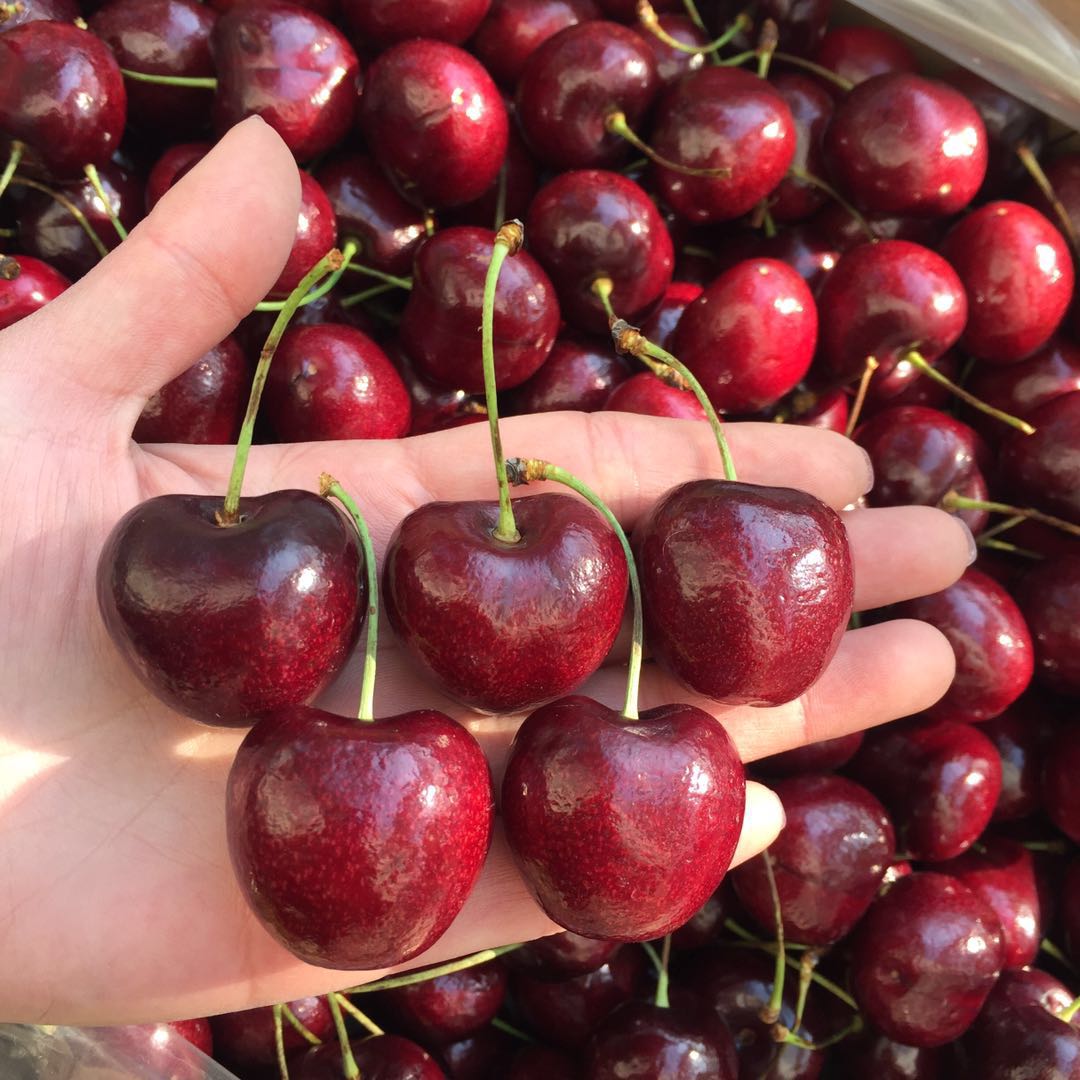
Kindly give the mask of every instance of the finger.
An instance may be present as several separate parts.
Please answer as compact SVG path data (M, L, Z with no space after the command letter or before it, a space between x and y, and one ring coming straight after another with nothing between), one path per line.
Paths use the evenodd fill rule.
M731 865L736 866L765 850L777 837L784 827L786 819L783 807L779 798L772 790L757 782L748 781L746 792L746 807L743 827Z

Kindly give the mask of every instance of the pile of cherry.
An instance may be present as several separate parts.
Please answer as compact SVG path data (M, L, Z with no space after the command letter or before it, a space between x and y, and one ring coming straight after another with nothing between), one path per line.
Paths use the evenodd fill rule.
M113 0L10 0L0 17L0 329L35 311L94 266L237 121L257 112L281 134L301 166L302 203L292 255L260 311L149 402L134 433L139 442L239 443L227 500L176 496L141 504L118 525L102 557L98 593L109 630L145 684L175 709L206 723L253 724L229 779L229 841L240 882L266 928L306 961L349 970L395 965L424 951L458 913L488 853L494 799L483 753L464 729L431 710L374 721L367 676L359 723L308 706L353 653L376 590L370 543L347 494L327 477L322 492L241 497L242 468L258 412L260 440L389 439L492 419L497 388L504 413L610 409L676 417L769 419L846 431L870 453L876 475L867 506L937 505L963 517L979 541L979 560L954 587L888 612L931 621L953 642L958 672L948 694L924 715L755 764L783 800L788 824L769 852L725 875L742 821L743 770L721 725L685 704L637 714L632 684L622 715L573 693L615 642L633 566L610 519L573 496L508 497L507 467L494 440L500 501L424 506L400 525L384 564L382 594L391 625L427 676L453 698L483 711L531 713L516 741L501 804L522 875L567 933L377 987L176 1026L245 1076L275 1075L285 1054L293 1077L883 1077L1079 1077L1080 813L1080 325L1070 250L1080 226L1080 155L1054 151L1041 115L968 72L925 79L905 43L883 29L827 26L830 0L636 4L626 0ZM830 660L851 613L851 572L840 518L805 494L736 483L725 455L726 480L681 486L662 498L633 538L649 649L683 684L725 703L780 704L807 690ZM416 797L394 834L358 839L339 821L318 838L282 838L264 794L302 785L321 808ZM568 752L606 777L598 806L584 798L568 828L536 798ZM477 588L504 566L508 547L517 559L513 617L499 623ZM252 580L261 561L300 585L285 628ZM784 558L731 554L740 523L753 516L785 541ZM190 570L193 550L212 555L236 602L196 595ZM663 861L627 850L606 819L623 810ZM628 780L627 731L661 792L652 804ZM754 619L738 603L749 562L769 578ZM800 623L768 598L795 587L819 598ZM513 462L509 482L561 478L540 462ZM202 613L198 634L172 623L177 595ZM712 795L694 800L674 780L692 765ZM262 404L246 405L256 363L270 364ZM223 665L221 641L252 642L240 668ZM813 581L784 562L809 551L823 568ZM704 601L684 582L706 568L717 587ZM143 592L147 565L170 602ZM664 543L678 528L684 566Z

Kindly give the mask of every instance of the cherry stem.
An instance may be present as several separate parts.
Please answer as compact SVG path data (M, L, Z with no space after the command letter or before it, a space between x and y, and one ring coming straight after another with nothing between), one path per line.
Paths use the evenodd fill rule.
M507 257L517 253L523 244L524 236L522 223L516 220L502 224L497 232L484 286L481 331L485 401L488 414L490 438L499 492L499 519L492 536L498 541L507 544L516 544L521 538L517 528L510 497L506 466L502 445L499 425L494 350L494 312L498 279L503 264Z
M217 77L194 77L176 76L137 72L129 69L120 68L122 75L135 81L159 85L216 90L218 83Z
M845 430L846 437L850 439L855 430L863 408L873 374L879 368L879 363L873 356L869 356L866 360L864 371L860 378L859 384L855 399Z
M703 33L709 33L697 7L695 0L683 0L683 6L691 20Z
M282 1016L308 1043L314 1046L321 1045L322 1041L318 1036L303 1024L290 1007L288 1003L284 1003L280 1006Z
M1035 434L1035 428L1023 420L988 405L948 378L931 365L917 350L909 350L903 358L934 381L947 388L950 392L978 410L1028 435Z
M767 78L770 66L779 41L779 31L776 22L770 18L766 18L762 25L756 51L758 59L758 76L763 80Z
M1031 508L1021 508L1000 502L967 498L954 491L949 491L941 501L941 507L949 511L970 510L1004 514L1014 518L1028 519L1060 530L1076 537L1080 537L1080 526L1068 521Z
M773 990L770 999L761 1016L762 1021L768 1024L775 1024L778 1020L782 1009L787 957L786 955L781 904L775 878L770 851L766 849L761 854L764 864L773 909L776 937L776 959Z
M791 165L788 170L790 176L823 192L845 210L857 224L871 243L876 243L879 239L863 214L834 187L825 180L797 165Z
M1045 556L1033 550L1021 547L1010 542L993 539L986 539L980 536L976 542L979 547L1015 555L1034 560L1043 560Z
M253 439L254 427L262 394L272 360L286 328L304 296L327 273L337 269L343 257L340 251L334 248L313 267L292 292L279 313L261 351L252 383L245 415L237 442L234 460L223 508L217 515L217 523L222 526L236 525L239 519L239 504L244 475Z
M1022 846L1028 850L1034 852L1064 855L1068 853L1069 846L1064 840L1040 841L1029 840L1022 842Z
M666 1009L670 1007L670 987L669 968L671 948L671 935L667 934L663 940L660 954L658 955L654 946L647 942L643 942L642 946L653 964L657 974L657 983L654 1002L657 1007Z
M392 275L360 263L351 262L348 267L350 271L362 274L376 279L401 289L412 290L413 284L411 279Z
M0 281L14 281L21 275L21 267L17 260L13 257L4 255L0 255Z
M107 256L108 250L98 234L80 208L64 195L45 185L25 177L13 176L10 181L11 186L22 186L43 192L52 198L68 212L84 230L101 257Z
M519 1040L529 1044L535 1044L536 1040L530 1035L516 1027L500 1017L496 1016L491 1019L490 1023L491 1027L501 1031Z
M84 168L84 172L104 210L121 241L126 240L128 235L127 230L117 215L111 201L101 181L97 168L92 164L86 164Z
M604 123L605 129L608 133L621 137L656 165L684 175L695 177L722 179L731 178L731 169L726 167L708 168L698 168L684 165L663 156L654 150L637 135L629 125L624 112L616 110L606 115Z
M626 561L633 603L632 636L624 704L621 715L630 722L639 719L638 707L639 685L643 651L643 623L640 584L630 545L624 530L611 510L596 493L575 476L560 467L539 459L510 458L506 463L511 485L518 486L534 481L554 481L562 484L581 495L604 517L615 533L622 547Z
M1080 996L1077 996L1069 1005L1054 1014L1059 1019L1066 1023L1071 1023L1072 1020L1080 1010Z
M738 67L750 60L758 58L758 51L754 49L742 52L730 58L718 61L719 64L726 66Z
M799 967L799 980L793 1028L797 1032L802 1024L809 988L812 982L812 976L819 957L817 949L807 949L800 958Z
M340 1004L342 996L336 993L332 993L327 996L328 1002L338 1037L341 1051L343 1069L346 1080L358 1080L360 1073L354 1057Z
M343 993L354 994L372 992L419 984L440 976L451 974L482 964L522 947L522 942L485 950L433 967L400 975L390 976L370 983L352 987Z
M1073 974L1077 974L1077 969L1067 955L1055 944L1049 938L1044 938L1040 943L1040 950L1044 952L1063 966Z
M0 176L0 195L1 197L9 184L22 158L25 148L25 144L18 140L14 140L11 145L8 160Z
M496 196L494 228L497 232L506 219L505 211L507 198L508 174L508 166L505 160L499 170L496 185Z
M346 994L341 992L336 992L329 996L336 1000L339 1006L344 1009L355 1019L372 1035L378 1036L385 1034L384 1030L373 1021L350 1001Z
M637 16L643 27L667 46L677 51L693 55L703 55L717 52L723 48L742 30L749 30L752 26L752 19L744 12L740 12L729 27L717 38L705 45L694 45L680 41L672 36L660 25L658 15L649 0L639 0L637 7ZM700 29L705 30L704 25L699 25Z
M1026 520L1026 515L1021 514L1017 514L983 531L978 538L980 542L984 542L1009 530Z
M274 1004L272 1009L274 1028L275 1046L277 1063L281 1080L289 1080L289 1070L285 1051L282 1018L283 1006L279 1004Z
M344 244L341 250L342 256L342 265L334 271L317 287L304 296L297 307L303 307L323 297L335 287L359 250L359 246L356 240L349 238ZM263 301L256 305L254 310L260 312L277 312L283 310L287 300L280 301ZM384 289L395 287L387 285Z
M797 55L778 50L773 53L774 58L796 67L800 67L837 86L845 92L849 92L853 89L855 84L846 78L827 68Z
M1030 148L1022 142L1016 149L1017 155L1039 189L1051 206L1070 245L1076 250L1080 247L1076 227L1067 210L1060 200L1050 181Z
M845 1028L826 1039L815 1043L806 1040L778 1024L773 1036L776 1041L796 1046L811 1051L823 1051L841 1042L847 1038L861 1031L864 1025L861 1014L857 1014Z
M370 288L343 298L338 301L339 305L344 308L348 308L364 302L394 290L398 286L388 283L384 283Z
M364 557L368 591L367 623L364 664L358 713L359 722L370 723L374 718L373 702L378 638L378 578L374 550L369 529L357 504L337 480L327 473L322 473L319 479L320 495L325 498L332 497L339 501L351 517L361 542Z

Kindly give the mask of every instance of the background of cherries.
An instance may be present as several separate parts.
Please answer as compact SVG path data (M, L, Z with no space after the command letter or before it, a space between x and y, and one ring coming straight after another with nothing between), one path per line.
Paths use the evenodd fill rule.
M329 247L356 237L363 266L412 282L411 290L350 275L329 295L300 309L278 352L264 400L263 439L394 438L484 419L476 314L495 225L520 216L530 253L507 264L495 306L499 380L508 413L612 409L700 419L695 400L613 353L591 284L598 272L612 278L614 308L691 366L725 414L844 429L865 355L880 358L854 438L870 452L877 477L867 505L942 504L950 494L1017 502L1080 524L1080 326L1066 239L1015 153L1021 143L1038 156L1066 211L1080 229L1080 155L1049 147L1045 120L1026 105L963 70L926 89L909 46L882 28L828 26L830 0L759 0L724 55L753 48L763 18L776 20L781 48L864 86L859 110L837 85L776 58L768 82L673 49L638 25L632 0L214 0L22 0L0 5L0 133L30 143L17 175L50 185L82 210L107 248L120 240L81 168L96 163L117 217L130 230L231 124L258 111L285 137L303 168L303 203L293 253L270 298L284 297ZM959 668L951 691L926 715L758 762L753 770L781 793L789 824L772 850L787 940L813 947L818 970L854 994L866 1028L824 1051L777 1042L759 1014L772 991L774 912L760 858L732 872L718 895L674 939L671 1011L650 1007L655 975L642 949L558 935L463 972L356 1000L391 1032L356 1048L363 1076L612 1077L619 1057L697 1038L707 1070L678 1076L801 1077L1080 1076L1080 1031L1052 1015L1071 1002L1080 958L1080 744L1080 540L1029 521L1001 534L954 587L891 612L932 621L953 641ZM97 249L66 208L40 189L16 181L0 202L0 329L48 302L99 260ZM257 313L149 403L134 434L139 441L232 442L239 426L254 360L274 316ZM872 124L932 110L962 128L973 108L985 126L986 155L912 144L900 173L875 172ZM266 1009L179 1026L242 1076L274 1075L272 1014ZM822 1043L851 1025L852 1009L814 982L800 1011L793 970L779 1021L807 1043ZM295 1077L340 1076L341 1064L325 1000L291 1003L323 1050L286 1028ZM652 167L604 124L613 109L666 157L732 155L741 165L726 184ZM662 29L682 42L705 44L738 14L733 3L702 3L703 31L676 0L655 3ZM910 347L983 400L1034 425L1029 437L962 406L903 357ZM786 173L792 160L860 205L880 243L870 244L856 218L816 187ZM126 81L118 70L218 79L216 91ZM72 120L77 93L105 103L91 131ZM960 512L977 536L1002 519L971 508ZM410 112L406 88L452 107ZM531 1044L490 1023L498 1016L531 1035ZM781 137L760 138L772 115Z

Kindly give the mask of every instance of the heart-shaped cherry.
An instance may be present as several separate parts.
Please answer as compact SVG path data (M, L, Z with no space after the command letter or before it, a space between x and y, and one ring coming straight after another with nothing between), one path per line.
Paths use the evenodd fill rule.
M4 329L37 310L62 293L71 284L66 277L47 263L27 255L0 256L0 329Z

